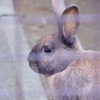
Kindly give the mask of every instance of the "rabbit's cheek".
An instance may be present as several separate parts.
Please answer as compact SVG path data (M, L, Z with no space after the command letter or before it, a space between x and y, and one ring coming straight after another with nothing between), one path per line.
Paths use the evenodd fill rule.
M50 75L54 74L54 70L52 65L51 67L51 64L47 63L43 64L45 63L39 63L39 67L38 65L39 69L39 73L40 72L45 75Z

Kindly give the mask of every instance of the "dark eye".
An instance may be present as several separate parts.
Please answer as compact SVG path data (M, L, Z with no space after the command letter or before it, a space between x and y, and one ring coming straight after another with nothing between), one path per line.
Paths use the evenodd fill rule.
M52 48L45 46L44 45L44 49L43 47L45 53L51 53L52 52Z

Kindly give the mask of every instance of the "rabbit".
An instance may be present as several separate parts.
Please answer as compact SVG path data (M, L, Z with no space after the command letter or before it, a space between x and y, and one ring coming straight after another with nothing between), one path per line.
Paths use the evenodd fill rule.
M58 28L58 32L55 33L45 37L40 40L32 49L28 56L29 65L32 69L33 70L38 73L41 74L45 75L47 78L54 100L100 100L100 52L88 50L85 50L83 49L79 40L76 33L77 33L80 24L79 17L79 8L77 5L73 4L72 4L67 7L66 8L63 0L52 0L52 2L54 14L56 18Z

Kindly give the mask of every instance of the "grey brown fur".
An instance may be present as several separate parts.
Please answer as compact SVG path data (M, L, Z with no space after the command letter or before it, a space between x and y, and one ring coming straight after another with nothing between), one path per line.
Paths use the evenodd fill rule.
M55 16L57 20L58 28L58 33L52 34L40 40L33 48L28 57L29 64L32 69L36 72L42 74L43 74L47 77L52 93L54 100L100 100L100 52L88 51L83 50L79 41L76 35L79 25L79 7L73 4L65 8L64 2L61 1L63 0L52 0L52 3Z

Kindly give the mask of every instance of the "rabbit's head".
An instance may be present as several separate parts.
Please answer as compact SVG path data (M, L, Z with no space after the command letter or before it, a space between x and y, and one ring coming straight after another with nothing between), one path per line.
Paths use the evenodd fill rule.
M41 73L48 76L55 74L55 73L63 71L70 63L76 59L77 59L77 57L73 55L77 55L77 52L80 52L81 48L80 42L78 40L76 36L76 33L78 29L79 25L79 8L75 5L69 5L62 13L61 11L61 16L59 10L55 12L56 17L58 26L58 30L59 30L57 33L49 35L50 36L45 37L38 42L33 48L28 57L29 64L32 69L36 72Z

